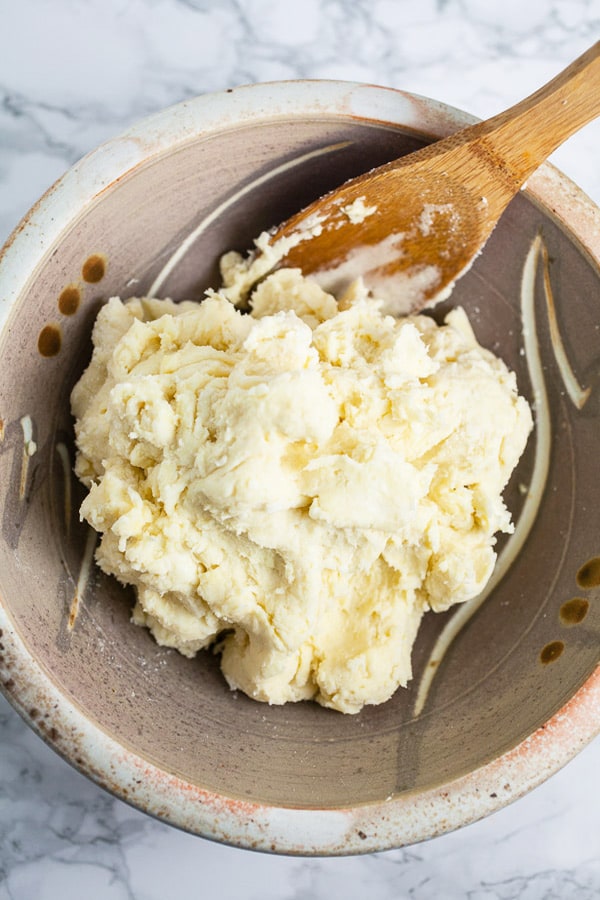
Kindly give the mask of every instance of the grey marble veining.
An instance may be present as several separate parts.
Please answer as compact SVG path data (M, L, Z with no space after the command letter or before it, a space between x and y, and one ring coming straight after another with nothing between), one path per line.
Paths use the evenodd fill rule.
M76 159L144 115L188 97L249 82L294 78L334 78L373 82L425 94L486 117L532 91L600 37L600 0L421 0L108 0L0 0L0 241L4 240L33 202ZM0 900L54 900L60 898L160 900L168 897L318 900L329 898L468 898L472 900L572 900L600 898L600 742L596 741L546 784L488 819L419 846L365 857L323 860L270 857L205 842L153 820L108 795L63 762L28 729L4 699L0 698ZM554 155L553 160L598 202L600 198L599 122L585 128Z

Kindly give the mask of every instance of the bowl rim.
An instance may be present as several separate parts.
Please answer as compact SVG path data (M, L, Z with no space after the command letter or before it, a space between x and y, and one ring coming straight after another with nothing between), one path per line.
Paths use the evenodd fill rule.
M24 719L63 758L108 791L141 810L190 832L234 846L293 855L345 855L378 851L413 844L474 822L524 794L560 769L600 732L600 665L557 713L518 745L468 774L434 789L390 797L384 801L337 809L302 809L231 798L192 785L150 763L123 746L87 718L74 702L62 694L45 669L31 656L0 596L0 688ZM11 234L0 254L0 333L18 299L63 232L73 224L83 208L141 164L211 133L263 119L272 120L302 115L341 116L402 127L437 139L476 120L466 113L426 97L391 88L349 81L299 80L253 84L204 95L176 104L140 121L82 158L40 198ZM600 257L600 210L575 184L547 162L529 180L526 193L558 221L598 268Z

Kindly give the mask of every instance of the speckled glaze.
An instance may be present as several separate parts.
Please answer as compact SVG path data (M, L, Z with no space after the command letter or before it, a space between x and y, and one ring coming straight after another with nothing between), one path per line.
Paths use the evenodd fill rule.
M82 160L42 198L9 239L0 261L0 480L3 513L0 571L0 677L6 694L41 736L90 777L137 807L193 832L240 846L285 853L338 854L365 852L413 843L473 821L519 796L558 769L600 730L600 585L592 578L578 583L577 572L600 553L600 488L595 477L600 403L599 311L590 300L598 294L599 212L569 181L546 165L509 207L486 249L449 301L465 305L482 342L502 355L517 373L521 390L534 400L523 348L520 301L524 261L540 229L549 262L536 279L537 339L546 377L552 444L547 482L535 523L521 552L495 590L454 641L440 665L421 714L412 711L421 675L448 616L428 616L414 651L415 682L387 703L349 718L311 704L266 708L226 689L214 657L206 653L191 661L156 646L146 632L129 624L131 595L88 565L93 538L77 519L81 490L69 473L73 452L68 395L90 353L89 333L98 307L110 295L130 296L146 292L187 236L198 234L161 286L164 296L200 298L205 287L218 284L216 261L223 250L249 247L254 236L342 180L467 124L467 116L432 101L385 88L338 82L293 82L246 87L184 103L143 122ZM568 398L544 314L544 275L551 284L563 345L579 384L591 390L580 410ZM535 462L535 436L506 494L518 519ZM565 620L564 605L578 597L588 602L569 606L585 612L579 621Z

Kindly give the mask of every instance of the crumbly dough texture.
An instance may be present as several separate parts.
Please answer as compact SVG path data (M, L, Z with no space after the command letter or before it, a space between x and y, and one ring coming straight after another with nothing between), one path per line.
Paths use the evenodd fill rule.
M223 293L209 292L202 303L112 298L99 312L93 335L94 357L71 395L78 450L75 472L89 489L80 513L102 536L96 559L102 570L137 588L133 622L148 627L158 642L191 656L219 640L222 670L231 688L276 705L310 698L347 714L386 700L411 678L411 650L423 613L468 600L482 590L495 566L494 534L513 530L501 494L524 448L533 420L505 364L478 344L463 310L453 310L442 327L425 315L394 320L357 284L338 302L298 270L282 269L267 277L253 294L250 314L242 314Z

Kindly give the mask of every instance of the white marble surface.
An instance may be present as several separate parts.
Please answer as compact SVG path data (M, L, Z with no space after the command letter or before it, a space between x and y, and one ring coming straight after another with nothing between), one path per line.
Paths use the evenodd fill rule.
M0 243L46 187L85 152L149 112L194 95L254 81L299 77L336 78L375 82L428 95L486 117L530 92L600 37L600 0L301 0L42 0L0 0ZM507 809L460 831L409 849L347 859L296 859L265 856L213 844L160 824L105 794L51 752L0 698L0 900L53 900L59 898L160 900L183 893L189 897L309 900L328 898L460 898L499 900L550 898L584 900L600 897L600 744L597 740L551 780ZM554 155L554 162L600 202L599 121L578 134Z

